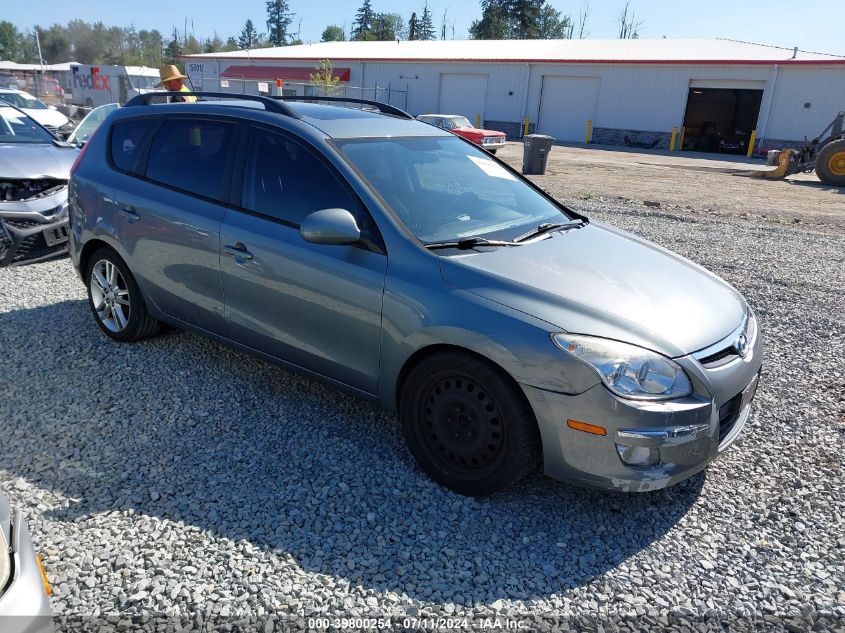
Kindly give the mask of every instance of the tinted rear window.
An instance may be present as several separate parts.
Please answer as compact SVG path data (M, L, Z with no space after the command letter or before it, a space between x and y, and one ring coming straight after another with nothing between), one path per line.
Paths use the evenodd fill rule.
M227 183L225 176L226 163L230 156L236 129L234 124L218 121L181 118L164 122L153 140L147 163L146 177L150 179L192 193L218 200L223 196Z
M117 168L129 172L138 173L140 168L138 163L147 140L157 124L157 119L134 119L116 122L112 128L110 149L112 161Z

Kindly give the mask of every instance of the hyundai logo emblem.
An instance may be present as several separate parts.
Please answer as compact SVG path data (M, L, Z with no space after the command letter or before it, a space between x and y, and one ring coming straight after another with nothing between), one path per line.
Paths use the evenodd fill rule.
M736 350L740 357L745 358L748 352L748 342L746 336L743 334L738 337L734 344Z

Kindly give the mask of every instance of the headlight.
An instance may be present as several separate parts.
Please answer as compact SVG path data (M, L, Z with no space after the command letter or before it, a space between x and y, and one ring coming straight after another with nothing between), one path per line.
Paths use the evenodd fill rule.
M620 397L645 400L664 400L682 397L690 394L692 390L690 382L684 370L672 360L654 352L632 345L606 339L579 335L555 334L551 337L555 344L563 350L594 369L608 389Z

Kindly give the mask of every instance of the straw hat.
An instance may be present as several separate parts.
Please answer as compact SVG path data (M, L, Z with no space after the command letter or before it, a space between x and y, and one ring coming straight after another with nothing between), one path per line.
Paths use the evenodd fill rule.
M177 79L187 79L187 76L181 73L176 65L162 65L159 71L161 81L155 86L158 87L164 86L165 82Z

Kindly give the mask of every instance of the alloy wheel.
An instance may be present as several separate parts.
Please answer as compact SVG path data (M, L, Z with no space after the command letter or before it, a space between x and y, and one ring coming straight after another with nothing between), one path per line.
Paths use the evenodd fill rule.
M120 332L126 328L130 315L131 309L129 291L125 279L116 265L107 259L103 259L96 262L92 269L91 278L89 282L92 303L98 319L111 332Z

